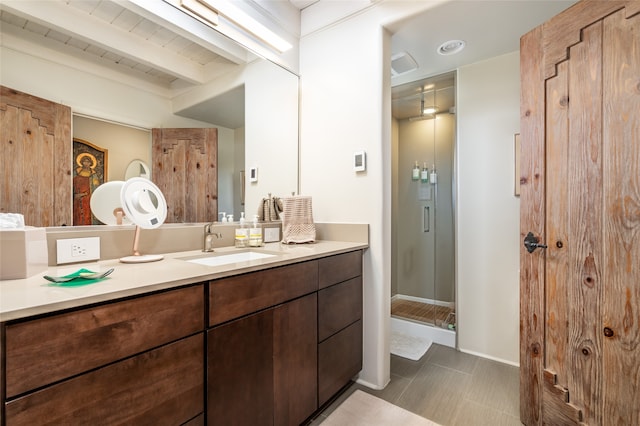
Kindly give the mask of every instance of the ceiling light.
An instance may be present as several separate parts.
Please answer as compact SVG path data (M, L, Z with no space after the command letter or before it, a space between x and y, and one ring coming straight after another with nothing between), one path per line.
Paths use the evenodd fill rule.
M458 53L463 50L466 44L463 40L449 40L439 46L436 52L441 55L452 55Z
M423 110L423 113L426 114L434 114L438 111L437 107L433 106L429 107L425 107Z
M214 13L220 14L252 34L252 35L266 43L281 53L290 50L293 46L288 42L260 23L232 4L233 2L225 0L196 0Z
M197 0L180 0L180 6L181 6L191 12L206 23L216 26L218 25L218 16L217 12L206 5Z

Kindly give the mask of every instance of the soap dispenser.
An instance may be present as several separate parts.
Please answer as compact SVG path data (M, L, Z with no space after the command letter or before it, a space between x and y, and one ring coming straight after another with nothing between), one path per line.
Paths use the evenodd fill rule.
M419 180L420 176L420 169L418 163L418 161L416 161L413 169L412 170L412 180L417 181L415 180Z
M423 168L422 168L420 176L422 184L423 183L427 183L429 180L429 171L425 162L424 164L423 162Z
M235 247L239 248L243 248L248 246L249 240L249 229L245 228L245 223L244 212L241 212L240 227L235 229Z
M258 215L254 215L252 227L250 228L249 235L249 245L252 247L259 247L263 245L262 230L258 223Z

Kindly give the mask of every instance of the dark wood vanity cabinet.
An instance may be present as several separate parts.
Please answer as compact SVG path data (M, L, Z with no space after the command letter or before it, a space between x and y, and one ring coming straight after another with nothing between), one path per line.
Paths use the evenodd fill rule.
M317 301L318 261L311 261L210 282L210 329L207 333L208 387L207 417L209 425L299 425L317 409Z
M182 424L202 414L204 410L204 284L188 287L82 309L4 325L5 390L4 419L7 425L28 425L41 424L44 418L50 424Z
M358 373L362 368L363 345L362 328L362 311L363 307L362 284L362 251L357 251L319 259L320 278L318 296L318 406L322 406Z
M0 424L12 425L55 424L83 425L89 424L192 425L298 425L305 421L354 377L362 368L362 251L351 252L211 281L111 302L0 324L0 395L2 402Z

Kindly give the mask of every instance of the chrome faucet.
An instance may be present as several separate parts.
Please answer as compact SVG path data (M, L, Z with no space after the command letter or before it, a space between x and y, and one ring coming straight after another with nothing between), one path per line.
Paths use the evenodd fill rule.
M213 245L213 241L214 237L217 239L222 238L222 234L217 232L212 232L212 227L214 223L212 222L205 225L204 226L203 252L214 252Z

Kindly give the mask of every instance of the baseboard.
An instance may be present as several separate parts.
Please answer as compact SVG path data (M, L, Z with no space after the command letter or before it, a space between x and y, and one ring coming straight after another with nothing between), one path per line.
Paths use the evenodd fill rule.
M474 351L467 350L460 348L459 347L459 351L468 354L487 359L498 362L520 368L520 364L517 362L510 361L496 357Z

